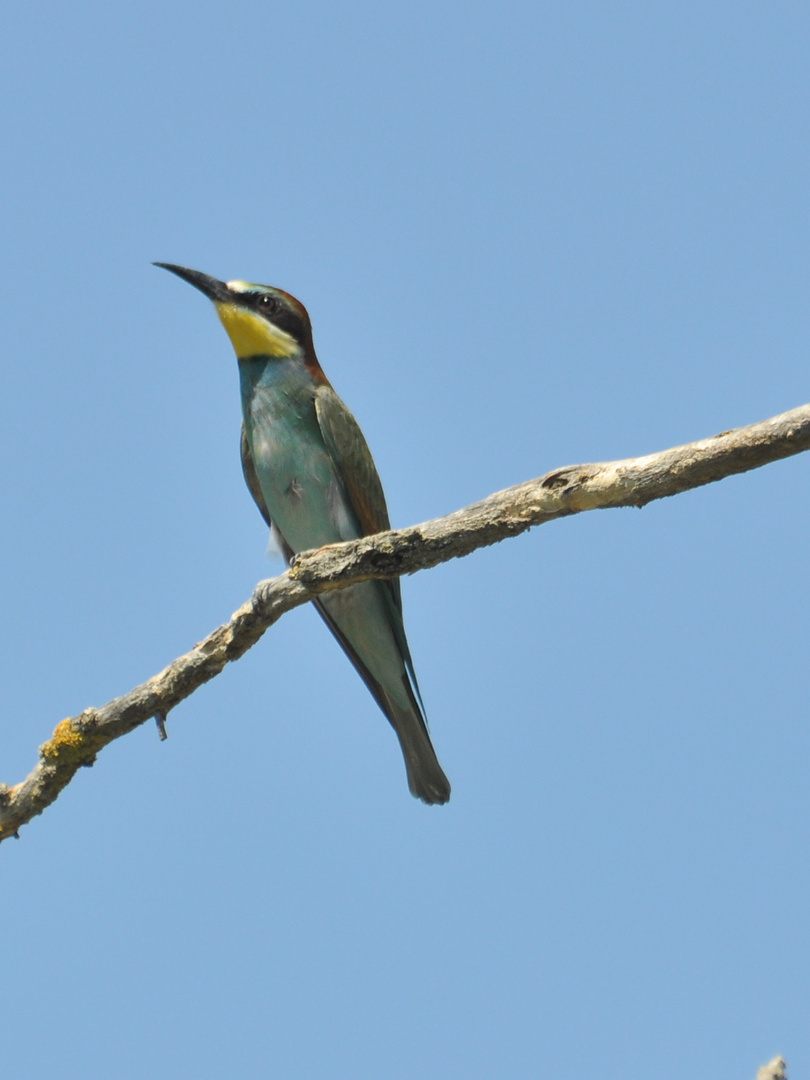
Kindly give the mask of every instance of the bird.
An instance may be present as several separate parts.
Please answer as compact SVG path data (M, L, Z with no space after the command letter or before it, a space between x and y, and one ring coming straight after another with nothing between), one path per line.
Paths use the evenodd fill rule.
M289 565L297 553L391 529L381 480L360 427L323 372L315 352L310 318L302 303L280 288L236 280L225 282L198 271L168 263L154 263L191 284L211 300L233 346L238 362L242 407L241 454L243 473L249 491ZM409 790L426 804L446 804L452 791L434 750L404 628L400 582L396 579L370 581L323 594L312 601L397 734L404 758Z

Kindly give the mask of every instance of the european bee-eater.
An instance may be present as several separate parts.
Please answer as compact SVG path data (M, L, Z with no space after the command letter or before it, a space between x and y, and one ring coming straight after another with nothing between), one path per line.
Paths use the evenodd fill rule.
M299 552L388 530L390 522L383 490L370 452L357 422L330 385L316 358L309 315L301 303L281 289L238 281L222 282L203 273L175 265L157 263L199 289L213 302L237 355L240 378L243 419L241 442L242 466L248 489L289 562ZM430 804L443 804L450 798L450 786L432 747L403 624L400 582L395 580L366 582L323 595L313 602L395 730L403 751L411 793Z

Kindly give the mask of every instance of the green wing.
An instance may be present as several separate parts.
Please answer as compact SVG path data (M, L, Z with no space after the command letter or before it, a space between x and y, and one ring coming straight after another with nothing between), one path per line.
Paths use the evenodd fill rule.
M390 520L381 481L365 438L356 420L329 384L318 386L315 396L316 414L325 444L335 463L337 472L343 479L346 493L364 536L391 529ZM391 607L392 622L397 640L420 702L421 698L404 629L400 580L395 578L380 582Z
M347 496L363 535L370 535L390 529L390 519L380 478L364 436L356 420L330 385L321 385L316 392L315 403L317 419L327 448L343 481ZM400 617L402 612L401 592L399 578L388 581L390 593Z
M383 489L367 443L357 422L330 385L322 385L315 392L315 406L317 418L325 444L337 467L338 473L343 479L348 497L364 536L390 529L390 521Z

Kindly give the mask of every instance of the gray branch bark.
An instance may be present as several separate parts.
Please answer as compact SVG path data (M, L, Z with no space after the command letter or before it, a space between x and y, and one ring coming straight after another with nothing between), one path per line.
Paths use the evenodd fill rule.
M79 715L62 720L39 751L39 759L29 776L15 786L0 785L0 842L11 836L54 801L82 766L92 765L102 747L155 717L161 732L169 711L250 649L280 616L323 592L366 580L398 576L426 569L559 518L594 509L641 506L810 449L810 404L768 420L647 456L618 461L563 467L529 482L504 490L459 511L423 524L301 554L284 575L258 583L250 599L227 622L148 681L99 708L88 708Z

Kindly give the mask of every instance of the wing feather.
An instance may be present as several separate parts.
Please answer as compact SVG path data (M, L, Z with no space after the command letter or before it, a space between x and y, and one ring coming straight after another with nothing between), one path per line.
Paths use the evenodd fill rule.
M390 520L382 485L370 451L359 425L330 385L321 385L315 393L315 409L322 436L344 482L348 497L363 534L369 535L390 529Z
M326 384L318 387L315 396L316 416L327 448L335 463L337 474L342 477L348 499L364 535L370 535L390 529L390 520L383 488L369 448L361 429L354 417L330 385ZM394 577L382 583L388 602L393 606L392 621L398 642L420 704L422 700L404 630L400 580Z

